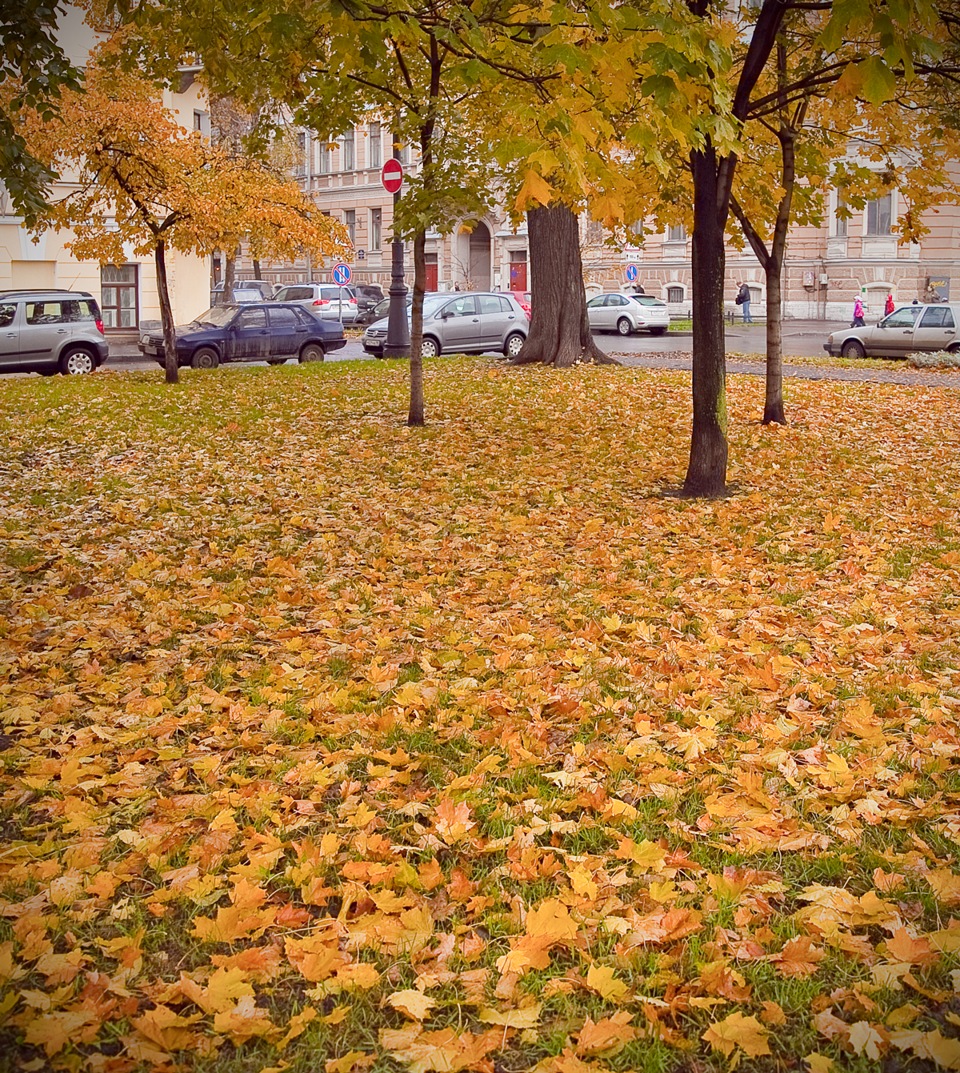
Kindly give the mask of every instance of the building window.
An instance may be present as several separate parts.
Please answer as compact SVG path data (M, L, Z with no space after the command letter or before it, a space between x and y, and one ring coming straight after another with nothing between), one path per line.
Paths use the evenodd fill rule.
M370 210L370 248L374 251L378 251L382 249L382 208L375 208Z
M325 139L318 144L318 174L329 174L332 169L330 145Z
M382 165L382 148L381 123L370 123L368 129L368 137L369 153L368 166L371 168L380 168Z
M350 210L344 211L344 222L349 238L351 245L356 245L356 210Z
M892 230L892 195L888 193L883 197L868 203L867 208L867 234L877 236L890 234Z
M101 300L102 314L105 328L136 328L138 323L137 286L137 265L114 266L108 265L101 268Z
M836 207L834 215L835 228L834 232L837 238L846 238L848 233L848 217L846 214L848 211L845 199L842 194L838 193Z
M667 288L667 303L680 303L684 301L684 291L682 287L676 286L671 286Z
M666 241L671 242L686 242L686 236L684 224L668 226L667 230Z
M399 146L399 160L403 166L407 166L410 162L410 157L409 148L406 144Z
M210 136L210 117L208 112L200 110L194 110L193 115L193 127L194 131L199 133L206 138Z
M351 171L355 169L356 162L355 155L355 132L351 130L343 134L341 143L342 147L341 171Z

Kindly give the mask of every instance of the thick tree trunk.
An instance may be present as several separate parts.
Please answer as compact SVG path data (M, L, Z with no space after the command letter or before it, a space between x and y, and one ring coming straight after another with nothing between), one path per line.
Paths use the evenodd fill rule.
M766 304L766 352L764 424L777 423L786 424L783 396L782 312L782 291L781 264L772 256L767 262L765 274L767 295Z
M601 364L620 364L617 360L604 354L594 342L588 325L579 238L578 217L570 208L559 205L533 208L527 212L529 250L531 270L532 316L528 338L512 364L539 363L567 368L581 361Z
M414 235L414 282L411 312L410 389L410 401L407 425L415 428L425 425L422 351L423 329L423 303L426 280L425 244L426 231L421 228Z
M174 320L170 301L165 261L165 244L163 239L158 239L155 248L155 259L158 293L164 342L164 357L165 379L167 383L178 383L179 381Z
M723 317L723 296L725 261L723 215L719 210L721 197L716 150L708 143L704 149L690 154L694 188L694 227L692 245L693 300L693 421L689 461L682 492L691 496L719 496L725 492L728 450L725 372L725 341Z
M263 279L261 265L259 258L254 257L252 260L253 267L254 279L259 280Z

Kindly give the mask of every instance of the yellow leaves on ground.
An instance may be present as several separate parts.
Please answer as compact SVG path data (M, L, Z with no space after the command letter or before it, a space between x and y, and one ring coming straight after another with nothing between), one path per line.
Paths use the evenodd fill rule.
M392 420L407 392L403 371L376 363L188 375L174 397L147 375L0 383L0 735L4 845L0 860L0 1017L18 1063L55 1073L238 1069L351 1073L391 1064L407 1070L536 1069L544 1073L772 1064L819 1073L860 1065L930 1064L960 1070L960 867L959 417L948 391L818 383L795 386L792 426L774 430L751 424L760 384L731 382L736 492L722 502L692 503L661 494L681 478L687 443L683 377L601 369L505 376L488 362L445 359L428 370L438 420L416 435Z

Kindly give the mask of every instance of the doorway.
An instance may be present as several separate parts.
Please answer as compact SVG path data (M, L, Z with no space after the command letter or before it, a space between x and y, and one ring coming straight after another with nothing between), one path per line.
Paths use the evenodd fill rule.
M491 285L491 235L487 226L482 221L477 223L469 237L469 278L473 287L478 290L489 290Z

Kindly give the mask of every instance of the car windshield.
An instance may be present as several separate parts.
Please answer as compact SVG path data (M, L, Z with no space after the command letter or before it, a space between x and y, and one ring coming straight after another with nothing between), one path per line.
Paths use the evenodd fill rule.
M224 327L231 321L236 312L236 307L229 305L212 307L196 318L192 323L206 327Z

